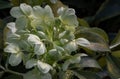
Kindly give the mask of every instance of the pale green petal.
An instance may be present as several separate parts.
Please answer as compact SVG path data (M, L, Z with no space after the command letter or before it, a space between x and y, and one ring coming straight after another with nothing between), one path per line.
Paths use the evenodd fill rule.
M27 3L22 3L20 6L20 8L24 14L29 16L30 15L31 15L33 11L31 6L26 4Z
M14 7L10 10L10 14L15 18L18 18L24 15L19 7Z
M37 62L37 66L42 73L48 73L52 68L49 64L42 62L39 60Z
M90 43L87 39L83 38L80 38L76 39L76 44L82 46L86 47L86 46L90 45Z
M7 45L4 49L4 52L12 53L16 53L20 52L20 50L18 46L18 45L10 43L11 44Z
M44 44L41 42L41 44L36 44L34 50L35 54L37 55L41 55L45 53L46 52L46 48Z
M37 66L37 61L35 59L31 59L27 61L25 66L27 70L28 69L34 67L36 64Z
M15 23L13 22L11 22L7 24L7 27L10 29L11 33L15 33L17 30L15 26Z
M9 60L9 64L12 66L16 66L20 64L22 60L22 54L20 53L16 53L18 54L11 54Z

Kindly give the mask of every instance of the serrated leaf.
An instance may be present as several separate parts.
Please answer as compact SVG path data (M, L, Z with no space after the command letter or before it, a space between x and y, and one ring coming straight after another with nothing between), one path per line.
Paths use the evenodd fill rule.
M36 64L37 66L37 61L35 59L31 59L27 61L25 66L27 70L28 69L34 67Z
M4 48L4 52L13 53L19 53L20 51L20 47L19 49L18 45L10 43L11 44L9 44Z
M18 53L16 54L11 54L9 59L9 63L11 66L15 66L19 65L22 61L22 53Z
M81 58L80 65L82 67L88 67L93 68L97 68L101 69L101 68L97 61L94 59L90 57L86 56L85 56Z
M78 23L77 18L75 14L75 10L70 8L63 8L63 7L59 9L58 12L60 19L62 22L62 23L73 27L78 26Z
M10 10L10 14L15 18L18 18L22 16L23 16L23 14L19 7L14 7Z
M48 73L52 68L49 64L42 62L39 60L37 62L37 66L39 70L43 73Z
M23 12L24 14L28 16L32 14L32 10L33 11L31 6L26 4L27 3L22 3L21 5L20 3L20 8Z
M40 55L44 54L46 52L46 48L44 44L44 43L41 42L41 44L36 44L34 50L35 54Z

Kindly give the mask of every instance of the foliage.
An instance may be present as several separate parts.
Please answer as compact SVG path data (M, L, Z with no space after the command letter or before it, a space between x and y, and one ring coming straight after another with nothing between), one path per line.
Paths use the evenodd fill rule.
M120 65L119 67L120 59L120 48L119 50L120 42L120 32L118 33L112 42L111 41L106 33L106 32L99 28L95 27L91 28L89 23L88 22L94 23L95 20L95 24L115 16L120 15L118 14L120 13L116 14L117 8L120 6L116 6L116 10L109 8L113 8L120 1L114 0L117 2L115 2L111 0L107 0L102 4L100 8L97 12L92 18L88 17L84 19L78 18L75 14L75 10L71 8L69 8L65 6L58 0L11 0L12 5L8 6L13 8L10 11L10 13L13 18L9 17L7 22L6 19L0 20L0 30L1 34L0 37L3 38L4 36L4 50L2 54L2 59L0 59L0 78L5 79L11 78L12 79L43 79L104 79L107 77L110 79L119 79L120 77ZM74 5L80 8L89 8L88 6L92 5L93 4L85 5L78 5ZM3 40L0 40L0 49L3 49ZM86 4L86 0L80 0L81 4L83 3ZM112 11L110 10L114 10L112 13L108 12L107 14L106 11ZM71 4L75 4L70 1L71 2L67 1ZM6 27L2 27L5 25L4 20L6 24ZM9 76L6 76L6 73L10 73L11 74L7 74ZM3 31L4 28L4 35L2 35ZM50 5L45 5L45 4L49 4ZM14 6L16 7L11 7ZM6 8L8 7L3 7Z

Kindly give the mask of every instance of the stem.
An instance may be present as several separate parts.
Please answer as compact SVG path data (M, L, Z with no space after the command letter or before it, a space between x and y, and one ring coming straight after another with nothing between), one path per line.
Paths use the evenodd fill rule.
M8 69L4 71L10 73L15 74L21 76L23 76L23 73L16 72Z
M23 76L23 73L16 72L8 69L6 69L1 65L0 64L0 68L4 70L4 72L6 72L14 74L21 76Z

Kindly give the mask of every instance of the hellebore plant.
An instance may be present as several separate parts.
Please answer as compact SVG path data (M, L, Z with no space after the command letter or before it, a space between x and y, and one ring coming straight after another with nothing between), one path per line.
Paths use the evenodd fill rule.
M54 13L53 15L52 10L47 4L44 8L40 6L36 6L32 7L31 6L24 3L19 6L21 7L13 7L10 12L13 17L16 18L15 22L11 22L7 24L7 28L10 30L6 33L5 41L5 45L4 52L6 52L10 54L8 61L11 66L16 66L20 64L22 62L26 69L30 69L27 73L22 75L24 79L62 79L67 78L70 72L66 75L63 74L70 70L70 68L74 68L73 64L79 64L80 61L82 56L87 56L86 54L78 53L74 53L76 54L72 55L72 52L75 52L78 48L79 46L84 47L89 45L90 43L87 39L83 38L76 38L74 32L75 34L76 27L78 27L78 24L77 17L76 17L74 9L68 8L63 8L63 7L58 10L58 15L60 16L54 17Z

